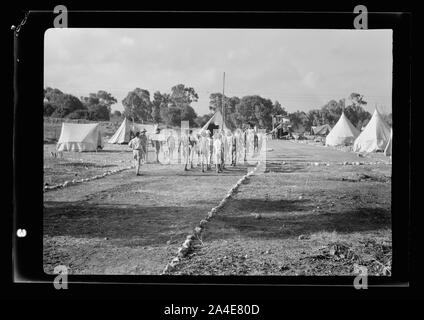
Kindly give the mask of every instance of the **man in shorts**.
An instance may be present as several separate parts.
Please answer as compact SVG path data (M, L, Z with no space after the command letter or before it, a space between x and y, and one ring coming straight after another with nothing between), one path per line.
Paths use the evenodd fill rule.
M143 130L141 136L139 132L136 133L135 138L134 138L130 141L128 145L133 151L133 157L135 161L136 173L137 176L140 176L139 171L141 164L142 159L144 159L146 140L145 138L143 140L143 136L145 137L145 130Z

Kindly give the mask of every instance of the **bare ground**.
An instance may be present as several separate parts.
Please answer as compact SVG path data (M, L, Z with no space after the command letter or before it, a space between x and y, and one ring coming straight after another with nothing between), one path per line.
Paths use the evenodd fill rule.
M206 227L194 251L176 267L173 274L232 275L350 275L354 273L354 264L367 266L369 275L389 275L391 268L391 166L387 164L374 165L348 166L336 164L343 152L329 150L322 156L316 147L314 155L304 158L302 153L311 150L312 146L298 147L294 144L288 146L286 141L285 162L273 160L268 162L264 172L253 176L247 184L241 186L237 194ZM333 163L329 166L309 166L310 159L329 161L332 152L338 152L337 156L331 157ZM355 160L356 155L348 153L341 160ZM378 154L368 161L387 161Z
M182 172L178 166L173 167L157 165L145 165L142 171L142 176L135 176L133 170L59 190L45 193L44 206L44 271L51 274L56 265L61 264L70 267L70 273L89 274L160 274L167 263L174 255L185 238L205 215L209 209L217 204L233 184L245 173L245 169L228 170L219 176L211 172L204 174L197 168L189 172Z
M270 141L267 165L240 187L238 192L212 220L207 226L194 251L178 265L173 274L242 275L352 275L354 263L369 267L369 274L386 275L390 273L391 259L391 166L383 155L375 154L359 158L355 154L324 147L283 141ZM160 274L186 237L212 207L216 206L235 182L246 172L246 168L232 169L219 176L212 172L203 173L197 168L190 172L183 172L178 164L170 166L148 164L143 167L143 176L137 177L129 170L97 180L45 193L44 230L44 271L50 274L57 264L68 265L71 273L84 274ZM95 172L107 171L108 165L127 166L131 159L131 153L121 146L111 146L112 150L101 153L70 154L66 161L94 163ZM60 181L83 171L82 166L73 166L75 173L67 173L56 159L49 159L49 145L45 150L45 166L51 165L51 170L45 170L45 180ZM342 161L381 162L357 166L341 166ZM319 162L319 166L311 165L310 161ZM86 172L87 176L98 173Z

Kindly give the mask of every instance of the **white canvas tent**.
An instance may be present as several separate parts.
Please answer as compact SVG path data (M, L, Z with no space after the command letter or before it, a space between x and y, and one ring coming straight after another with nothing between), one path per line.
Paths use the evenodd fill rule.
M326 139L326 145L332 146L351 145L358 136L360 132L349 120L345 115L343 111L338 121L327 136Z
M211 118L199 131L200 132L202 132L206 130L212 125L218 126L219 129L228 130L229 130L227 126L225 125L224 120L222 114L218 109L213 116Z
M118 129L115 133L108 141L108 143L115 144L119 144L128 143L130 140L130 132L131 130L129 121L125 118Z
M353 151L358 152L367 152L384 151L390 139L390 130L391 130L389 126L382 117L376 108L372 117L367 125L355 141Z
M108 141L108 143L117 144L121 144L130 142L130 132L132 131L134 134L143 130L144 128L146 131L146 135L150 138L155 137L156 127L158 126L151 124L144 124L132 123L125 118L121 125L112 137Z
M330 125L326 124L319 126L312 126L311 129L313 135L327 135L331 130L332 129Z
M386 157L387 156L391 156L392 154L392 145L393 135L393 131L391 128L391 132L389 142L388 142L384 152L385 152Z
M73 151L77 152L90 151L95 151L99 148L103 148L103 144L101 136L100 127L98 123L81 124L77 123L62 123L61 135L60 136L56 147L58 151Z

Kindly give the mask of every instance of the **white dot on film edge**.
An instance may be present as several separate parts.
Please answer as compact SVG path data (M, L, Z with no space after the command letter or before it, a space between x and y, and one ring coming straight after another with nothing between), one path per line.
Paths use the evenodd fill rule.
M17 232L17 236L21 238L26 236L27 232L25 229L18 229Z

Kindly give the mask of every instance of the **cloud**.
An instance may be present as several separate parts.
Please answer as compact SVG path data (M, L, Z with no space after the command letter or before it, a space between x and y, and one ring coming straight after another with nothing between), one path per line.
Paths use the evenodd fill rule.
M317 85L318 79L319 81L319 77L316 73L312 72L308 72L304 77L302 80L302 83L306 86L312 89L315 89Z
M120 41L122 45L127 46L134 46L135 42L133 38L126 36L125 36L120 40L122 41Z
M375 102L382 104L386 102L391 109L392 61L392 30L370 30L358 32L349 30L197 29L52 29L45 33L45 84L78 96L99 90L108 90L121 102L127 92L137 87L148 89L152 93L157 90L169 93L172 86L181 83L194 88L199 95L199 102L194 109L200 114L207 113L210 92L222 92L222 73L226 73L225 93L238 96L259 94L272 100L277 100L290 111L305 110L318 107L325 101L342 98L354 91L364 94L372 109Z

